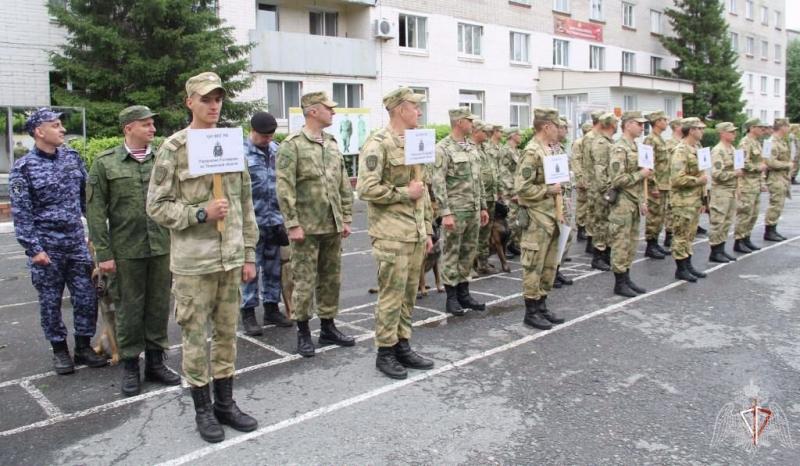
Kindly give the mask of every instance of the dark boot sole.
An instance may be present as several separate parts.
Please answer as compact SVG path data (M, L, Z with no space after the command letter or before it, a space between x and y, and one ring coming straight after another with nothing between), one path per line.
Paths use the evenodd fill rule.
M348 341L332 340L327 338L319 337L318 342L320 346L335 345L343 347L350 347L355 346L355 340Z
M221 436L215 437L205 436L201 434L200 433L200 437L205 441L209 443L217 443L221 442L225 440L225 438L224 434Z
M523 321L523 324L530 327L541 330L550 330L554 327L552 325L536 324L531 323Z
M217 420L221 425L225 425L231 427L231 428L240 432L252 432L258 428L258 424L251 426L246 426L236 425L232 423L219 418L221 417L215 413Z
M251 331L243 331L244 335L253 337L256 336L262 336L263 334L263 330L255 330Z
M294 324L291 322L279 322L265 319L265 325L273 325L277 327L283 328L292 327Z
M316 353L314 352L316 351L310 352L302 352L298 350L297 353L303 357L307 358L314 357Z
M695 283L697 282L697 278L693 276L689 277L685 276L681 276L677 274L675 275L675 279L686 281L691 283Z
M158 376L148 375L146 372L144 376L144 381L156 383L167 386L175 386L181 384L181 379L179 375L176 382L164 380L164 379Z
M75 358L74 361L76 365L85 365L88 367L93 368L97 368L104 367L108 365L108 361L104 359L101 363L100 361L94 363L90 363L85 360L82 358Z
M666 256L665 255L650 253L646 253L645 256L646 257L657 260L664 260Z
M71 374L75 372L75 368L73 367L71 368L65 368L55 369L54 367L54 371L59 375L67 375Z
M126 397L131 397L139 395L141 393L141 389L137 389L139 390L129 392L124 390L121 390L121 394Z
M395 374L393 373L389 373L380 369L381 368L376 368L379 372L388 377L392 379L401 380L407 379L408 375L406 371L406 373Z
M631 290L630 292L624 291L614 290L614 294L616 295L630 298L638 296L635 292Z
M435 363L431 362L430 364L419 365L421 364L413 364L405 363L401 361L398 360L403 367L411 369L424 370L428 370L433 368Z

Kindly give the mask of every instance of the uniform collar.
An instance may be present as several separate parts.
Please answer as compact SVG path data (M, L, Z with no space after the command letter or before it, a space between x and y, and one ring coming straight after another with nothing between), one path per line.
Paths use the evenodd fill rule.
M34 145L32 152L37 155L43 158L45 158L51 160L57 158L61 151L61 147L57 147L55 153L48 153L40 149L38 146Z

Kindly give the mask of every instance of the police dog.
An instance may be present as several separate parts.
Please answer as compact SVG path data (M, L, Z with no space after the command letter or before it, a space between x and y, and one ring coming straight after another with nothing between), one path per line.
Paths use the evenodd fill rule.
M100 336L96 339L96 343L93 349L96 354L110 358L112 365L116 365L120 359L115 327L116 319L116 312L110 290L110 279L109 275L101 271L97 262L94 247L90 242L89 247L94 263L94 268L92 274L92 281L96 291L99 315L102 317L101 330Z
M489 253L497 255L501 265L501 269L507 273L511 271L505 255L506 248L510 239L511 235L507 220L509 209L503 202L497 201L495 204L495 210L489 241Z

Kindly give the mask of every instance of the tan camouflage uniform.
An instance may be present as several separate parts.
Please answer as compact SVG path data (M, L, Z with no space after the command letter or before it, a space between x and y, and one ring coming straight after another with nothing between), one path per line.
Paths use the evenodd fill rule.
M777 224L783 211L786 198L791 195L790 176L790 171L792 167L790 148L790 142L788 138L773 137L772 149L770 158L765 158L764 161L768 167L766 183L769 193L769 204L765 216L765 225L772 226Z
M592 219L592 239L594 247L600 251L605 251L609 241L608 232L608 223L610 207L603 197L611 185L608 172L610 153L613 142L611 138L602 133L598 132L592 140L592 146L589 154L587 166L592 168L593 177L591 187L590 196L593 200Z
M712 184L710 202L710 211L709 215L710 221L709 244L713 246L725 242L735 217L736 209L736 193L737 179L734 168L734 149L733 145L727 146L721 141L711 151L712 163Z
M737 210L735 232L735 239L749 238L758 216L762 178L761 165L763 160L762 155L762 142L748 135L741 139L739 148L744 150L744 176L740 178L740 185L739 189L740 195Z
M511 233L510 242L518 245L520 241L521 230L517 223L519 204L510 200L514 195L514 179L516 170L520 157L520 149L507 144L501 148L498 161L498 174L500 189L502 196L509 208L507 220Z
M485 141L478 149L481 159L481 175L486 201L487 209L490 221L484 226L480 227L479 234L479 241L478 264L486 264L489 257L489 239L491 232L495 209L495 202L500 191L500 185L497 170L497 158L500 147L490 141ZM493 131L493 125L486 125L486 131Z
M697 148L682 142L677 146L672 154L671 185L671 199L674 237L672 245L672 255L674 259L679 260L685 259L692 255L692 247L698 224L703 195L706 184L697 181L705 173L698 168Z
M658 239L663 227L667 231L671 231L670 218L668 210L670 190L670 172L671 164L668 146L661 136L652 132L644 139L644 144L652 146L655 160L654 167L654 178L648 182L648 214L646 218L645 235L646 240ZM654 197L653 193L659 193L658 197Z
M643 202L644 196L644 178L640 172L638 164L638 149L635 142L622 137L612 147L610 157L610 164L608 173L612 186L619 190L617 201L610 208L608 236L611 247L611 265L613 273L624 273L630 269L637 250L640 221L640 206Z

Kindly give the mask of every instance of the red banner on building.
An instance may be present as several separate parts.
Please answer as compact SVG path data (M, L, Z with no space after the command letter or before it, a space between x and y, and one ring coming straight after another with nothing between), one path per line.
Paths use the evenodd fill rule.
M588 22L578 21L570 18L558 17L554 17L554 30L555 34L572 37L599 42L603 42L603 31L601 25Z

